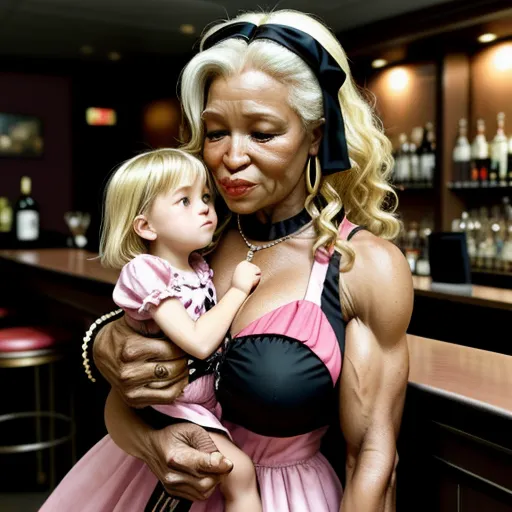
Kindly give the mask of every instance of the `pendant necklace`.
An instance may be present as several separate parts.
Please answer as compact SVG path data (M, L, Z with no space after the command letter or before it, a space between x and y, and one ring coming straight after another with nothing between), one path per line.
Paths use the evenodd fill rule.
M237 215L237 223L239 232L242 238L249 249L246 256L247 261L251 262L253 258L255 253L261 250L272 247L280 243L298 235L307 229L312 225L312 220L293 233L289 234L263 245L255 245L250 243L245 236L242 230L240 221L240 217L241 216Z

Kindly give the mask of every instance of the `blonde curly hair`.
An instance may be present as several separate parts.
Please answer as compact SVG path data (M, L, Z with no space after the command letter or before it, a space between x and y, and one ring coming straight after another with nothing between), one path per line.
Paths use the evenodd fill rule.
M344 119L350 158L352 166L351 170L323 177L318 164L315 183L307 182L308 195L305 206L313 219L318 235L313 248L335 248L343 257L343 270L351 269L355 255L350 243L339 239L335 218L343 207L347 216L354 223L365 226L371 233L386 239L393 239L398 235L401 225L395 214L398 198L388 182L393 166L392 148L389 139L384 135L382 124L352 79L346 55L333 33L319 21L306 14L290 10L246 13L206 30L201 40L201 49L206 38L228 24L244 21L258 26L271 23L289 26L307 33L319 42L339 64L347 76L338 96ZM263 71L289 86L289 103L302 120L308 130L324 117L322 92L317 79L307 64L299 57L279 44L266 40L257 40L249 44L240 38L231 38L220 42L192 58L181 74L181 96L187 140L183 148L195 154L201 154L204 138L204 129L201 117L209 84L214 78L234 76L249 67ZM319 194L327 205L320 207L313 199Z

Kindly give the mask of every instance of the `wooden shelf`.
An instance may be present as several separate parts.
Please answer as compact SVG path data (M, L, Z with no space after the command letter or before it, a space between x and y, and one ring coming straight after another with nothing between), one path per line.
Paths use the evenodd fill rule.
M435 189L432 183L426 183L404 182L406 183L394 184L392 185L396 192L405 192L413 190L416 191L420 190L421 191L431 191Z
M469 191L471 192L476 190L480 191L484 190L488 191L490 190L495 191L512 192L512 185L501 185L497 183L495 184L482 184L479 182L447 182L447 188L456 192L464 192Z

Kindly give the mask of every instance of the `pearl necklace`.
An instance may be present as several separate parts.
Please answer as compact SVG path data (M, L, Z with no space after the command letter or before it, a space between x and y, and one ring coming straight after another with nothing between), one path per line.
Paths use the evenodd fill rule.
M278 244L298 235L307 229L312 225L312 220L303 226L295 232L289 234L263 245L255 245L250 243L245 236L242 230L240 221L240 217L241 216L237 215L237 223L239 232L242 238L249 249L246 256L247 261L251 262L253 258L255 253L261 250L272 247Z

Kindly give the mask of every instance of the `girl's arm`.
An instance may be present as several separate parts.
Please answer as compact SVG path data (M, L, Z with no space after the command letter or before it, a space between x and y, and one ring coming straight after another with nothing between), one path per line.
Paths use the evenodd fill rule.
M153 318L162 330L173 342L190 355L199 359L205 359L215 351L222 342L235 316L251 291L258 284L260 277L260 268L244 260L236 268L233 277L232 286L219 302L210 310L201 316L197 321L193 321L180 301L175 298L168 299L152 310Z

